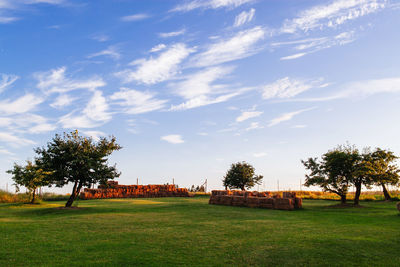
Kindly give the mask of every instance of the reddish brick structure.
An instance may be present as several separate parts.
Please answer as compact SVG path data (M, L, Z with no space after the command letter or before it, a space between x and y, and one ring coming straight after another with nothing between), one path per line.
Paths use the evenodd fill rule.
M107 186L99 186L98 189L91 189L85 188L83 192L80 193L80 199L95 199L118 198L143 198L166 197L188 197L190 192L185 188L176 188L175 185L118 185L118 182L114 181L109 181Z
M273 196L268 192L246 191L213 190L208 204L220 205L249 207L258 208L274 209L285 210L291 210L298 209L302 208L302 198L297 198L295 192L283 192L282 197L277 195Z

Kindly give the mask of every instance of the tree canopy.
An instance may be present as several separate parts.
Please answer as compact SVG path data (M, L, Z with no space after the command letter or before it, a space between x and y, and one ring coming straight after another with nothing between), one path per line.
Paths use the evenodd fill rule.
M82 187L90 186L91 184L102 183L106 183L106 181L121 176L115 166L108 166L108 157L113 151L121 149L121 146L116 143L115 137L108 138L102 138L97 142L90 138L80 136L77 131L69 133L64 133L63 136L57 135L48 143L46 147L36 148L35 151L38 155L37 160L38 165L49 173L49 178L50 183L58 187L62 187L69 183L73 183L73 189L70 197L65 206L70 207L78 195Z
M302 161L306 169L310 170L310 174L306 174L305 186L312 186L316 185L321 187L325 191L334 193L340 196L342 204L346 203L346 198L349 188L354 181L357 163L360 161L360 155L358 150L350 148L349 146L338 146L338 147L322 155L320 162L317 158L310 158L306 161Z
M397 184L399 181L399 168L393 163L397 158L391 151L383 150L379 148L372 152L369 148L365 148L363 153L360 153L358 149L353 146L347 145L343 145L336 148L323 154L320 161L316 158L311 158L302 162L306 168L311 172L306 175L305 186L319 186L325 191L338 194L341 198L341 203L346 203L346 196L351 185L356 188L354 199L354 204L358 205L361 192L362 186L369 187L374 184L382 186L385 198L391 198L385 186L387 184Z
M20 186L24 186L28 190L31 197L31 203L35 203L36 190L40 187L49 185L49 175L51 175L51 172L45 171L36 164L31 161L27 161L27 166L22 166L14 163L13 169L7 171L7 173L11 174L12 178L15 183L16 189L19 192Z
M262 175L255 175L255 170L253 166L245 162L238 162L231 165L231 167L228 171L224 177L223 182L223 186L233 189L239 189L243 190L248 189L256 185L256 184L260 184L263 177Z

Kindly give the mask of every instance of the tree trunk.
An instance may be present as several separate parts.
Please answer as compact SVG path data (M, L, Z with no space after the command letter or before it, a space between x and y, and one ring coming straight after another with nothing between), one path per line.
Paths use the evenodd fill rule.
M344 195L340 195L341 199L341 204L346 204L346 194L342 194Z
M76 181L74 185L72 193L65 206L66 207L71 207L76 197L77 193L78 182ZM80 183L79 186L81 187ZM80 191L80 188L79 189Z
M386 201L391 201L392 199L389 192L388 191L384 183L381 183L381 184L383 191L384 196Z
M37 189L33 190L31 204L34 204L35 198L36 190Z
M361 182L356 182L358 183L355 183L356 190L354 200L354 205L359 205L359 200L361 192L362 184Z

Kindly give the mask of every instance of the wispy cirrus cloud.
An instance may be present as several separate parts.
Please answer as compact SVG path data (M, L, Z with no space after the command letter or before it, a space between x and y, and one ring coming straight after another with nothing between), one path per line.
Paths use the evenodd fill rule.
M272 83L268 84L263 87L263 91L262 95L264 99L281 98L281 99L286 98L291 98L308 90L314 88L320 88L325 87L329 84L323 83L323 79L309 80L294 79L287 77L278 80Z
M5 74L0 74L0 93L2 93L5 89L13 84L19 77L15 75Z
M60 109L67 106L71 105L77 98L66 94L60 94L54 101L54 102L49 105L52 107L58 109Z
M143 92L127 88L121 88L120 91L114 93L110 98L112 100L119 101L115 103L124 108L123 112L129 114L140 114L149 112L159 110L165 107L166 100L162 100L155 98L155 94L150 92Z
M309 54L325 49L335 46L340 46L351 43L351 42L355 41L355 31L346 31L348 32L343 32L336 35L328 37L312 38L298 40L285 42L275 43L272 44L272 47L285 46L285 45L289 46L293 46L293 50L298 51L305 51L303 52L298 52L294 54L279 58L282 60L289 60L296 59Z
M120 72L115 73L116 76L122 79L124 83L128 83L133 81L137 81L146 84L153 84L168 80L173 77L177 73L179 69L179 65L190 53L194 52L194 49L187 47L184 43L179 43L171 46L163 52L159 54L159 56L155 58L151 57L148 59L142 59L136 60L130 64L136 66L137 66L136 70L132 70L128 69Z
M271 120L269 124L268 123L268 127L271 127L281 123L287 121L291 120L292 118L304 112L309 111L316 108L312 107L314 108L311 108L303 109L292 112L284 113L277 117Z
M242 122L252 118L255 118L260 116L264 113L261 111L249 110L251 111L243 111L240 116L239 115L236 119L236 122Z
M391 94L400 93L400 77L390 77L386 78L365 80L350 82L340 85L341 89L334 93L329 95L306 98L294 99L290 101L301 102L319 102L328 101L347 98L354 99L359 99L370 96L378 94Z
M230 8L235 8L248 3L255 2L255 0L194 0L181 4L180 4L176 6L171 10L169 11L174 12L188 12L197 9L209 9Z
M139 13L137 14L133 14L121 17L120 20L126 22L130 22L143 20L147 19L151 17L149 14L143 13Z
M149 52L153 53L158 52L165 49L167 46L164 44L159 44L151 48Z
M281 32L286 33L294 33L298 31L307 32L316 29L321 29L329 26L330 28L338 26L350 20L353 20L358 18L378 11L384 8L387 3L387 0L335 0L330 2L327 4L318 5L306 10L302 11L296 18L285 21L281 29Z
M91 98L83 110L76 115L77 111L73 111L61 117L58 122L64 128L77 129L81 128L85 129L98 127L111 120L112 116L109 110L109 106L106 99L103 95L101 91L95 90Z
M26 6L40 4L58 5L62 5L66 3L66 1L64 0L1 0L0 3L0 24L7 24L21 19L22 18L18 15L18 11L25 10Z
M3 114L20 114L28 112L34 109L40 104L44 101L44 98L38 96L31 93L28 93L14 100L7 99L0 101L0 112Z
M0 132L0 142L4 142L9 144L14 147L20 147L22 146L33 145L37 143L31 140L12 134L8 132Z
M60 68L49 70L51 71L41 72L35 73L34 76L38 82L36 86L40 89L47 94L56 93L64 93L80 89L87 89L93 92L97 88L105 86L106 84L102 78L95 76L85 79L76 79L66 76L66 67L60 67Z
M252 8L248 11L244 11L240 13L240 14L236 16L234 24L234 27L238 27L243 25L253 20L255 14L255 10L256 9Z
M158 33L159 37L163 38L167 38L179 36L185 34L186 30L187 29L181 29L181 30L170 32Z
M227 90L227 84L215 84L215 82L224 78L225 76L233 71L232 67L220 67L212 67L187 76L184 80L178 83L172 83L170 86L175 94L185 99L186 101L178 105L172 105L170 110L183 110L224 102L242 93L241 89L231 90Z
M208 46L205 51L198 54L193 57L191 61L192 65L198 67L204 67L211 66L244 58L248 57L257 53L260 49L255 45L260 41L265 38L266 30L258 26L253 28L246 30L238 32L232 37L217 42Z
M95 53L88 55L87 58L91 58L103 56L111 57L112 59L117 60L121 57L121 55L117 46L110 46L105 49Z
M184 143L184 141L181 135L175 134L171 134L173 135L169 135L163 136L159 139L165 141L172 144L179 144Z

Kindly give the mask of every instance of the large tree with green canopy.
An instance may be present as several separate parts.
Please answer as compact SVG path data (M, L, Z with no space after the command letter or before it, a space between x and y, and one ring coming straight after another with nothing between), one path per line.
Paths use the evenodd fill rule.
M115 166L108 166L108 157L113 151L121 149L121 146L116 143L115 137L110 137L110 139L103 137L96 143L91 137L83 137L78 134L78 130L70 133L64 133L63 136L57 135L44 147L35 148L35 152L38 154L37 163L41 168L49 173L49 181L57 187L62 187L70 183L73 184L72 192L65 206L70 207L78 196L81 189L97 183L106 183L106 181L121 176Z

